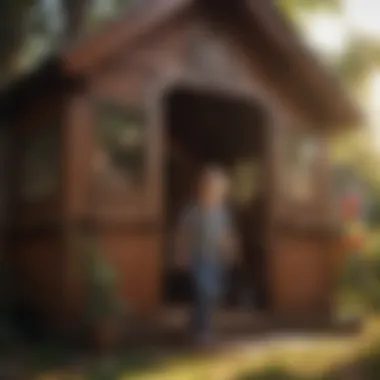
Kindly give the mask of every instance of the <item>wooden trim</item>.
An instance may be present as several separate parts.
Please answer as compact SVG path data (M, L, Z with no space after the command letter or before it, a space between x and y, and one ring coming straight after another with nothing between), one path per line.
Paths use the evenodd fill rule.
M181 76L169 78L162 85L160 98L163 103L167 100L167 97L177 90L184 90L198 94L225 99L235 103L242 102L250 104L254 107L255 106L263 111L263 113L269 116L271 114L269 104L263 100L261 96L253 91L231 85L227 85L220 83L210 82L187 76Z
M357 106L353 106L353 100L347 94L341 83L328 67L322 64L301 41L295 30L287 20L279 12L272 2L257 1L253 6L253 2L247 2L256 23L261 25L268 35L271 35L275 41L277 49L282 50L284 55L291 57L298 68L297 71L311 87L315 89L316 94L323 103L325 109L330 111L338 124L353 124L362 122L364 116Z
M306 221L298 219L277 219L274 223L274 231L276 232L300 236L323 237L331 238L338 237L342 236L342 231L340 226L335 224L323 222L311 221Z
M300 72L304 81L300 85L297 97L300 102L305 101L305 93L311 93L310 102L318 104L324 112L315 112L316 117L326 116L321 123L333 123L344 124L358 123L363 118L357 108L344 92L336 78L322 65L311 54L302 44L291 26L287 23L270 2L258 1L254 3L233 3L219 0L201 3L211 16L217 19L223 19L231 25L233 19L236 26L244 29L243 35L249 36L250 54L252 59L252 48L258 49L252 44L257 42L259 37L261 46L266 46L267 52L272 51L275 56L274 60L268 57L269 62L278 62L278 57L283 61L282 65L286 70L280 69L281 81L293 80L285 86L290 89L299 84L292 78L299 78ZM88 41L66 52L63 58L65 68L72 73L79 73L99 63L102 58L117 50L120 45L125 47L148 33L171 17L177 16L179 12L189 8L197 2L189 0L166 0L154 3L150 9L144 9L141 14L130 19L128 16L111 26L105 31ZM279 70L279 64L271 68L271 74ZM268 62L262 62L268 71Z
M23 226L19 225L7 226L6 236L8 238L6 239L17 240L25 238L30 238L37 239L40 237L48 235L61 235L63 227L63 223L59 221L45 221L47 222L36 223L32 225L27 225Z
M313 120L314 124L324 125L322 118L326 116L326 112L320 107L319 100L314 98L313 93L310 88L305 88L304 82L299 80L299 74L291 56L281 54L278 49L273 40L269 38L265 29L261 23L252 22L253 15L247 9L243 9L237 5L228 13L226 9L218 15L214 13L213 9L209 9L208 13L215 24L215 26L228 35L246 56L249 69L257 73L264 78L266 85L271 87L271 89L279 98L283 99L284 104L289 108L296 108L301 115L308 120ZM256 52L255 56L252 52Z
M54 221L47 221L26 225L16 225L6 226L5 231L8 236L37 235L48 233L59 233L65 229L69 228L70 230L77 229L94 230L101 227L112 228L121 228L133 231L138 230L142 230L146 231L149 230L156 231L160 230L160 220L157 218L142 218L141 219L112 216L96 218L89 216L69 221L58 220Z
M162 162L164 151L164 141L163 136L165 128L162 111L161 103L162 87L153 79L150 90L146 92L151 97L145 97L143 102L138 105L126 102L116 97L110 97L106 94L103 96L101 92L92 93L89 89L88 100L89 106L93 119L93 135L97 124L94 109L99 101L108 101L119 106L138 110L142 114L145 121L144 162L144 170L142 183L134 187L125 195L117 195L113 196L112 193L106 191L102 194L97 193L94 187L94 179L92 175L91 187L91 196L95 198L93 202L93 208L98 209L96 213L104 218L108 212L103 211L102 207L107 205L108 210L113 210L112 202L122 204L124 211L120 212L119 205L113 214L118 214L125 218L150 218L155 217L159 214L161 209L160 198L162 183Z
M143 169L142 182L140 183L132 184L129 195L122 198L126 198L128 204L128 198L135 198L136 195L141 195L141 193L146 193L150 187L149 172L149 151L151 148L151 139L150 135L151 129L149 116L145 106L143 105L139 107L135 105L126 104L121 100L115 98L111 99L107 97L97 97L91 96L89 99L89 106L91 110L93 122L92 129L92 137L95 147L98 146L99 142L97 138L98 129L100 125L99 120L100 115L99 110L102 107L102 103L124 110L126 115L130 114L133 118L135 116L142 122L143 130L143 141L142 145L143 157L143 161L142 165ZM112 195L105 189L105 195L98 193L99 200L106 199ZM91 184L96 187L92 191L97 192L97 183L96 179ZM150 194L146 194L143 198L148 198Z
M121 230L127 234L160 234L162 229L161 225L158 221L150 220L152 221L146 220L136 221L132 222L128 220L118 219L109 219L97 220L95 225L90 229L94 228L98 231L99 229L106 230L104 229Z
M169 18L174 17L188 6L192 4L193 0L160 0L148 5L150 7L144 7L140 13L129 16L128 14L116 22L111 25L93 38L68 49L63 55L64 68L69 72L73 74L80 73L97 64L106 56L110 55L113 51L117 51L122 45L124 50L138 39L143 37L148 34L156 27L166 22Z
M64 124L63 119L65 112L63 97L56 97L42 109L35 110L34 114L23 115L23 119L16 123L12 136L11 157L12 169L10 186L12 190L10 202L11 211L9 216L10 222L14 222L22 224L27 219L29 223L33 223L34 219L37 223L44 219L53 219L61 216L63 203L64 170L65 164L63 154L64 130ZM41 131L41 125L45 128L49 128L49 123L53 119L52 128L56 128L59 135L60 145L61 153L60 151L59 168L60 176L55 191L44 199L33 202L33 201L24 200L21 193L22 167L25 156L24 144L25 140L29 138L28 134Z
M283 68L279 74L281 81L287 81L294 77L285 87L289 90L299 82L299 74L303 73L298 99L301 103L306 93L313 97L312 106L318 103L323 113L315 113L316 118L324 114L323 123L347 125L362 122L364 117L358 108L345 93L334 76L329 73L300 42L294 30L281 16L270 1L243 2L219 0L205 0L200 3L207 6L208 13L218 19L224 17L229 24L233 23L243 30L243 35L249 45L248 52L250 59L257 61L262 56L262 52L258 52L257 41L271 51L274 58L261 62L265 71L269 71L272 76L277 73L281 66ZM96 36L63 51L53 63L36 71L37 75L19 82L16 87L12 86L10 90L4 93L4 99L12 97L12 104L20 103L20 99L24 106L34 98L36 88L39 92L47 72L57 83L52 86L58 88L61 82L68 82L69 77L64 80L57 81L56 78L64 78L65 73L69 76L85 75L88 69L98 66L103 59L118 51L122 46L124 51L141 38L147 36L159 26L189 9L195 4L196 0L160 0L141 8L141 12L127 15L118 21L113 23ZM42 87L45 97L52 85ZM11 113L16 116L21 114L12 108ZM232 22L234 13L237 18ZM41 95L37 97L38 101L42 99ZM289 69L294 73L289 75ZM272 63L272 67L267 67Z

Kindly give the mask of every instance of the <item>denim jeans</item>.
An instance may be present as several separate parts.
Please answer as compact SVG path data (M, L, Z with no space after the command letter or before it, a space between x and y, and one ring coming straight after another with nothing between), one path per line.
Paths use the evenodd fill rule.
M214 313L217 308L219 300L215 297L206 294L202 292L196 292L194 306L192 311L191 320L191 331L197 335L206 335L212 332L212 325L213 317Z
M218 307L223 293L223 280L224 278L221 267L217 262L212 263L199 263L195 266L193 274L194 298L194 303L191 318L191 328L194 333L204 335L212 332L212 322L214 313Z

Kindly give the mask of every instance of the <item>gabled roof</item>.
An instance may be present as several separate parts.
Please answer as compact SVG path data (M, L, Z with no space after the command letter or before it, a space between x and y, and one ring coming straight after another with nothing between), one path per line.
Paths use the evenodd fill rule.
M335 76L315 58L311 52L302 44L295 31L285 20L270 0L150 0L138 9L111 23L100 33L62 51L46 65L10 87L3 95L0 101L1 113L18 114L36 95L36 91L48 91L55 86L60 87L70 79L83 77L91 69L116 54L122 47L124 51L139 38L149 34L159 26L193 6L198 5L215 20L221 21L231 29L244 45L247 53L261 64L263 75L266 75L279 86L285 89L303 107L313 114L317 122L342 126L360 123L363 118L355 103L350 99Z

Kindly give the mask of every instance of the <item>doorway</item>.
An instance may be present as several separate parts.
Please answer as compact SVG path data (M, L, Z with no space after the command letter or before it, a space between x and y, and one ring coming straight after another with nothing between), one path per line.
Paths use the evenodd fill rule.
M209 164L217 165L223 168L231 179L231 194L229 203L240 245L241 264L235 268L230 268L229 284L224 302L227 307L246 303L257 309L266 309L268 305L267 280L266 275L265 220L268 201L267 197L265 172L266 150L266 136L265 132L266 116L263 109L251 99L217 91L193 88L188 86L178 86L167 93L164 104L165 108L166 136L165 223L164 264L164 296L167 305L187 305L193 297L189 271L177 269L174 264L174 244L176 229L182 210L191 199L198 174L201 169Z

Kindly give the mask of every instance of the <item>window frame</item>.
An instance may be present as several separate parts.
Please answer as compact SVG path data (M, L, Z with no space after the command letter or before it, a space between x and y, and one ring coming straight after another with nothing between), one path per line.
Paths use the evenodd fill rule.
M63 173L62 168L62 145L63 141L62 130L59 126L49 126L47 123L42 126L35 127L23 131L21 141L22 149L20 159L19 185L17 189L17 197L20 203L32 204L33 205L46 203L55 198L59 192L61 186ZM28 169L26 167L27 163L31 161L27 155L31 153L31 149L37 150L39 146L28 146L29 143L37 143L42 142L45 132L54 132L56 135L46 136L55 140L57 151L53 149L54 154L58 154L54 159L54 173L56 176L53 180L53 184L51 190L46 192L46 194L32 196L24 196L28 192L24 190L24 183L29 179L25 177ZM53 158L52 158L44 157L42 160L44 163L46 159L49 163L53 163ZM32 151L32 153L36 153L36 151Z
M146 144L148 131L147 130L147 120L142 109L138 109L138 107L134 107L121 105L116 102L112 101L98 101L96 108L95 123L96 124L94 133L95 141L96 146L101 146L104 141L104 136L98 136L103 133L98 129L101 129L101 107L108 107L113 108L121 113L119 114L125 113L126 120L130 119L134 123L136 120L143 128L141 136L142 140L141 145L138 149L141 150L142 160L141 165L139 165L141 170L145 171L147 166L146 162L147 158L146 151ZM141 175L139 175L140 179L136 181L134 180L132 186L133 191L139 191L147 185L144 183L147 179L143 172ZM124 172L124 168L119 167L120 171ZM105 148L109 152L109 146ZM105 142L105 146L109 143Z
M43 223L53 223L58 221L61 216L61 209L63 193L64 171L63 153L64 141L61 114L60 110L54 107L49 112L40 117L33 117L31 121L26 118L22 122L18 122L11 135L10 151L13 173L10 174L12 193L10 196L10 224L18 226L25 226ZM49 128L49 123L52 129L56 127L60 142L59 149L58 171L59 169L58 181L55 191L48 196L34 201L22 198L21 188L23 179L23 161L25 157L25 145L30 133L38 133L40 128ZM54 119L54 123L49 122Z
M285 197L288 202L307 206L313 204L316 198L315 176L317 173L317 166L319 158L320 143L318 134L314 131L309 129L292 128L287 131L285 138L283 168L282 175L284 183ZM306 174L306 195L297 195L293 180L294 178ZM313 157L309 158L309 162L305 163L302 150L305 143L307 144L312 143L314 151L312 153ZM306 167L302 167L302 165L306 165Z
M152 134L153 122L150 111L144 104L137 105L122 101L116 97L110 97L99 96L92 98L90 103L93 115L93 122L92 135L94 147L91 159L91 183L94 205L91 209L90 213L103 220L136 220L141 219L145 220L154 218L158 215L156 198L157 200L156 191L157 185L152 177L152 171L153 161L152 154L155 142ZM93 164L95 150L98 143L97 130L99 126L99 122L97 109L102 103L109 104L117 108L125 109L127 113L136 113L143 122L144 129L142 147L143 159L141 180L124 193L117 192L117 194L110 189L103 189L99 190L98 180Z

